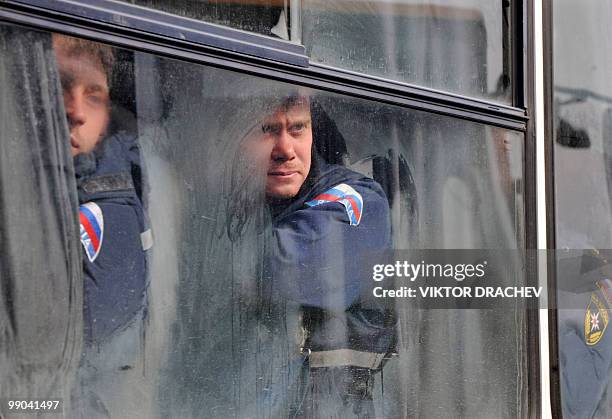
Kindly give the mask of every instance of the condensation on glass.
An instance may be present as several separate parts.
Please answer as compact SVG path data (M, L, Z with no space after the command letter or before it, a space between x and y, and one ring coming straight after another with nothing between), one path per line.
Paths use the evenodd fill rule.
M558 290L559 310L558 331L561 396L564 417L589 417L602 418L612 416L612 392L609 384L612 373L612 337L609 330L609 315L612 304L611 294L604 292L610 287L608 261L598 255L602 249L612 249L612 66L612 49L608 41L612 35L609 22L612 17L612 5L604 2L576 2L562 0L554 2L553 13L554 100L553 104L556 231L557 250L573 249L572 254L580 253L584 256L577 260L574 267L558 273Z
M393 80L504 103L511 103L511 50L510 46L511 2L507 0L375 0L370 1L352 0L333 1L317 0L303 0L302 5L303 43L312 62Z
M300 12L299 1L295 0L176 0L169 1L165 0L121 0L129 3L152 8L190 18L202 20L208 22L296 42L300 42Z
M307 417L523 417L526 413L526 318L522 310L419 310L402 301L374 306L362 293L355 267L363 251L413 248L524 249L523 135L517 132L295 86L144 53L115 49L110 91L112 105L110 125L101 146L112 140L139 146L138 154L130 154L130 175L142 183L134 185L154 240L147 254L146 298L135 284L108 312L99 311L97 321L130 323L95 341L89 340L91 314L80 315L83 308L116 294L70 299L81 285L54 289L30 287L19 307L8 305L10 284L18 284L31 272L2 270L2 315L33 327L46 325L50 317L35 308L71 300L71 312L62 311L52 319L67 339L27 348L30 370L19 369L18 359L25 349L14 350L14 335L0 347L0 387L10 373L12 383L21 383L19 397L64 397L67 416L95 417L268 418ZM49 151L38 143L52 142L59 162L40 163L40 169L54 172L63 188L51 189L51 202L41 202L36 191L27 195L22 207L76 214L74 175L70 162L70 134L76 122L71 101L64 102L50 35L3 25L2 38L10 41L1 56L3 116L21 115L41 133L32 137L27 130L1 129L2 145L10 138L36 157ZM64 249L44 264L34 265L35 280L44 285L49 267L60 269L70 262L87 264L87 248L79 255L71 246L80 245L74 219L55 219L36 231L16 231L16 238L36 243L43 231L63 231L64 235L45 233L48 249ZM336 185L337 180L346 185L330 194L358 190L364 202L339 205L329 214L313 199L293 209L304 192ZM29 180L23 159L2 160L2 184ZM30 45L33 39L39 44L27 72L10 73L19 54L14 44ZM45 92L15 89L15 73L26 79L19 86L44 80ZM109 219L101 246L110 245L114 227L127 235L124 223ZM135 298L141 306L131 320L117 317ZM33 112L32 103L43 103L54 118ZM1 209L18 211L2 189ZM118 188L126 179L87 186ZM290 192L300 174L307 177L298 192ZM64 355L61 363L46 362L50 353ZM359 226L371 226L366 237L347 235L362 232ZM361 219L344 208L363 210ZM120 252L117 260L129 259L128 252ZM26 264L15 252L14 264ZM311 147L305 135L312 130ZM117 153L111 163L126 156Z
M78 227L75 222L76 184L67 142L56 139L66 139L67 125L57 84L57 72L52 64L53 53L47 36L0 24L0 174L0 326L0 394L3 398L0 415L8 418L8 398L51 397L66 397L79 360L81 336L82 290L80 278L81 265L78 246Z

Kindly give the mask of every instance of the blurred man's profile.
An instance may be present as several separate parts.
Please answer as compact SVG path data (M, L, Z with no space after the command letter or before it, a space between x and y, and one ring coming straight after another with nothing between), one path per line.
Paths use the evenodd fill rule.
M91 152L103 138L107 130L110 119L110 96L108 80L112 70L113 60L112 50L107 46L84 40L58 35L53 35L53 46L56 56L63 92L65 110L70 132L70 140L72 155Z
M142 174L139 148L136 136L123 131L109 132L111 120L111 85L114 55L112 47L85 40L54 34L53 43L63 95L71 153L73 157L79 203L80 238L83 252L83 324L84 344L75 396L76 406L75 414L80 417L105 417L114 413L128 414L124 403L133 404L131 400L121 401L126 392L122 391L123 386L129 386L130 377L136 366L142 364L142 341L146 300L147 274L148 270L146 252L152 245L151 233L146 222L142 193L144 180Z

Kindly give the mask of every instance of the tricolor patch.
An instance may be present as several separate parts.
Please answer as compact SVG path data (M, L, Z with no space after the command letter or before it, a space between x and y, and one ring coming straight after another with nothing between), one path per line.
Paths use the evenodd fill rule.
M306 202L306 205L311 207L327 203L336 202L341 203L345 208L349 219L350 225L358 225L360 222L363 209L363 200L361 195L350 186L342 183L315 197L313 200Z
M90 202L79 206L80 230L80 234L81 242L87 255L89 260L92 262L96 259L100 251L102 243L104 230L104 221L102 211L98 205L92 202Z

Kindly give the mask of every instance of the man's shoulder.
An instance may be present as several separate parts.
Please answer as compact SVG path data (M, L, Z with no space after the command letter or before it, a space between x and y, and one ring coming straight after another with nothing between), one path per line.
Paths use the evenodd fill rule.
M99 202L108 202L114 200L130 205L140 205L140 196L138 192L143 182L141 172L139 149L136 137L120 132L106 138L93 152L77 156L75 160L79 199L81 203L92 201Z
M373 179L361 173L356 172L343 166L337 165L327 165L321 175L319 183L315 189L311 192L311 196L321 194L328 190L338 187L348 189L353 189L361 195L368 198L368 200L382 200L386 202L386 195L381 185Z
M146 229L146 223L143 205L137 192L139 180L133 176L132 165L138 163L137 159L128 153L138 153L136 138L123 133L119 133L106 138L100 149L96 149L90 156L82 156L84 162L90 161L91 167L81 176L77 177L79 205L79 217L81 233L81 240L91 263L96 259L102 248L112 247L128 252L139 248L133 244L139 242L141 233Z
M104 139L94 152L96 156L97 163L96 176L131 171L132 166L140 167L140 150L137 137L134 135L123 131L119 131Z
M387 204L386 196L381 186L373 179L341 166L329 166L323 174L317 187L313 189L308 199L304 204L305 208L312 208L321 209L323 205L345 212L350 225L356 226L361 223L363 215L367 210L368 216L384 215Z

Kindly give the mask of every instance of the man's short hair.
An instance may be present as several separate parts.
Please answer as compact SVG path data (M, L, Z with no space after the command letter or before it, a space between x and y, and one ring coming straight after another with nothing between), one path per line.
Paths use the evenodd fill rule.
M281 100L280 104L276 110L287 111L293 107L305 105L310 105L310 96L308 92L302 91L297 91L292 94L288 96Z
M282 101L280 108L284 110L287 110L295 106L308 105L310 104L310 99L308 95L301 92L297 92L294 94L289 96Z
M114 55L112 47L107 45L87 40L59 34L53 34L54 40L60 44L66 54L72 57L76 57L87 56L99 65L106 75L109 85L111 80L114 61Z

